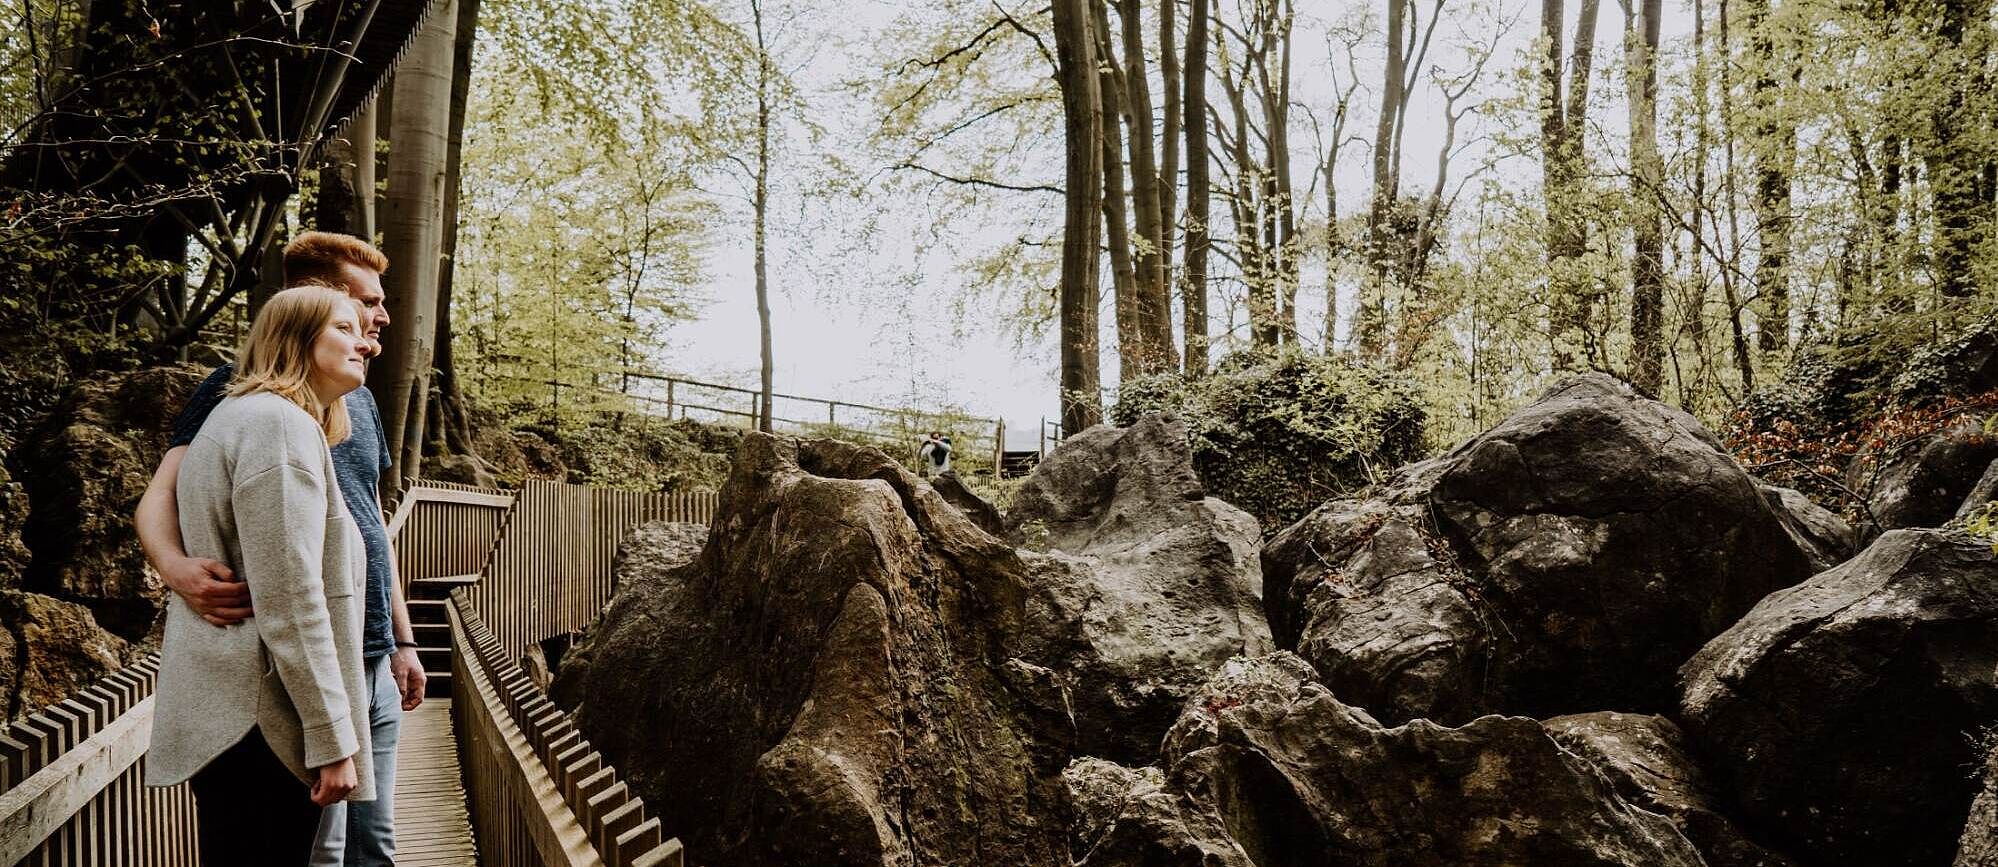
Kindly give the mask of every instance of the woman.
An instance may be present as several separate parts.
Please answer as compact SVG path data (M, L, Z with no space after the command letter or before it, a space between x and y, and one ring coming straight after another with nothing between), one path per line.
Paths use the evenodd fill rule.
M177 599L168 606L147 771L148 785L164 786L190 780L196 800L203 865L305 865L322 808L339 801L373 799L360 628L365 564L363 543L335 481L328 446L346 438L350 425L343 396L363 383L367 348L356 304L338 290L309 285L279 292L265 304L244 344L228 396L217 406L187 450L176 479L180 526L189 555L221 560L248 584L254 616L234 626L214 627Z

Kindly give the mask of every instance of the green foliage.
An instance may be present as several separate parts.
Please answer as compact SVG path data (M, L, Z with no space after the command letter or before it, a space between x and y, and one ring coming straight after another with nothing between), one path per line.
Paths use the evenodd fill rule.
M1964 523L1964 530L1975 537L1991 542L1993 553L1998 553L1998 501L1984 503L1982 507L1965 518Z
M1426 413L1418 385L1406 376L1377 367L1292 349L1270 354L1240 353L1224 358L1211 375L1189 381L1178 375L1163 375L1127 382L1109 416L1117 424L1128 425L1149 411L1178 414L1187 427L1195 465L1213 495L1255 514L1268 534L1276 532L1326 500L1365 485L1383 472L1424 454Z

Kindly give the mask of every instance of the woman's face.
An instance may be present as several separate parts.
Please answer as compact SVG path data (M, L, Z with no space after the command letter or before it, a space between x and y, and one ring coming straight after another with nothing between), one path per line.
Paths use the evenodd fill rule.
M358 312L354 304L337 305L333 315L314 343L313 353L315 389L343 395L362 385L366 374L366 360L370 349L361 327Z

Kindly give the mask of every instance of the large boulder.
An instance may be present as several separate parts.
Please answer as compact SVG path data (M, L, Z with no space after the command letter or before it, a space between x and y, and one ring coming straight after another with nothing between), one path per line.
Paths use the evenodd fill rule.
M1795 544L1808 558L1813 574L1832 568L1851 556L1857 549L1858 535L1851 524L1835 513L1819 505L1797 490L1758 482L1758 488Z
M709 531L708 525L688 522L659 521L641 524L631 529L620 542L612 564L612 597L597 622L623 623L636 612L669 607L683 589L688 572L681 568L694 561L705 546ZM551 700L565 709L575 710L582 700L581 693L603 631L593 625L572 638L566 635L552 646L543 641L543 665L553 669L553 678L548 690Z
M1034 621L1047 642L1043 658L1068 684L1085 754L1134 763L1149 762L1187 697L1230 657L1273 650L1263 611L1259 560L1260 528L1253 516L1206 494L1192 463L1182 423L1154 413L1127 427L1097 426L1070 438L1034 469L1017 491L1004 523L1009 540L1046 557L1027 555L1035 580L1054 606Z
M1998 458L1998 436L1987 431L1985 416L1967 412L1940 429L1889 455L1863 456L1848 470L1848 486L1867 492L1868 507L1879 531L1915 527L1939 527L1954 517L1987 468Z
M0 722L32 712L82 690L131 661L134 651L128 642L101 629L85 607L31 592L0 590Z
M1682 661L1768 593L1809 577L1813 562L1751 479L1694 418L1598 373L1565 380L1491 430L1440 458L1403 468L1359 496L1331 502L1273 538L1262 559L1272 629L1279 647L1292 648L1318 668L1335 694L1390 721L1426 718L1453 724L1496 712L1543 716L1608 709L1655 712L1674 705L1673 673Z
M1747 819L1770 830L1773 843L1819 864L1940 865L1953 852L1976 786L1965 770L1983 759L1971 738L1998 723L1998 559L1987 542L1937 530L1889 531L1853 559L1792 588L1771 595L1687 662L1683 669L1682 721L1711 757L1718 781Z
M1366 867L1413 864L1494 865L1540 864L1666 867L1704 865L1700 855L1669 819L1626 802L1592 763L1563 747L1534 719L1491 716L1451 729L1422 719L1391 728L1330 695L1304 660L1281 653L1232 661L1192 699L1165 741L1161 784L1140 773L1109 824L1077 835L1090 845L1079 864L1161 867L1355 865Z
M1983 789L1975 801L1961 837L1954 867L1998 867L1998 745L1994 745L1985 763L1983 774Z
M1059 864L1068 850L1061 778L1075 732L1052 671L1016 654L1036 641L1024 632L1032 590L1024 561L880 451L837 442L748 434L737 455L705 546L696 560L662 576L651 595L613 603L593 631L589 665L576 673L577 724L663 821L707 865L868 865L874 867L960 864L969 852L992 864Z
M131 518L159 462L175 416L207 371L178 365L110 375L79 385L50 412L48 421L20 444L13 459L33 505L24 534L34 557L24 585L27 589L87 606L101 625L129 641L145 638L160 617L165 590L140 551Z
M1606 712L1557 717L1544 722L1556 742L1597 765L1620 796L1636 806L1670 818L1701 853L1709 867L1794 867L1795 862L1756 843L1721 811L1719 795L1691 756L1681 730L1663 716Z

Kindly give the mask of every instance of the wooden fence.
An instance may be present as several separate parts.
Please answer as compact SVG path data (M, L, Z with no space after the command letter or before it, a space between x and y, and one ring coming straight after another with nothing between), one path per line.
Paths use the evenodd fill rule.
M682 867L681 843L663 838L660 824L581 735L572 722L537 689L467 601L467 590L455 590L449 608L453 642L452 707L467 790L478 794L470 803L481 863L487 867L594 867Z
M583 628L599 614L613 593L611 565L622 537L639 524L657 521L710 522L718 499L708 492L662 494L612 490L560 483L530 481L518 492L512 514L477 583L466 587L470 601L514 660L540 640Z
M157 653L106 677L80 693L19 720L0 733L0 863L32 867L197 867L195 806L188 785L153 789L143 786L144 754L150 743L153 687L159 659Z
M410 596L410 582L419 579L477 575L486 563L507 522L514 500L512 493L414 479L388 519L389 536L394 540L398 576L406 596Z

